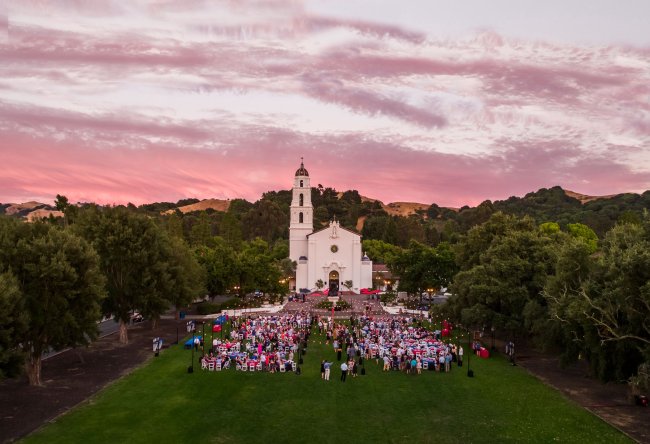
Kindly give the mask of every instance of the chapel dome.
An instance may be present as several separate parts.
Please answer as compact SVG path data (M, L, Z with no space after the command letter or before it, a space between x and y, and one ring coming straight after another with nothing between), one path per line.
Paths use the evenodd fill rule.
M303 163L301 160L301 163L300 168L296 171L295 176L309 176L308 172L305 168Z

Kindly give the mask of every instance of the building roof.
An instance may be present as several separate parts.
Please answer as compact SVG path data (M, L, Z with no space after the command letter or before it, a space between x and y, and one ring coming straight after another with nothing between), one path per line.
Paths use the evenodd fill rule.
M376 276L378 275L382 277L384 279L393 279L394 277L391 272L385 264L373 263L372 268L372 274Z
M352 230L339 225L338 224L336 228L344 230L353 234L357 236L362 237L363 236L359 233ZM325 227L315 231L309 234L307 234L307 237L318 233L331 228L331 225L329 225Z
M303 161L301 159L301 163L300 168L296 171L295 176L309 176L308 171L305 169Z

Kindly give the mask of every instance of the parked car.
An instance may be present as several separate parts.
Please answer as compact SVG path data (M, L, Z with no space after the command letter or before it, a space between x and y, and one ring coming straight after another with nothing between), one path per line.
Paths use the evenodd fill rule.
M134 323L138 323L144 321L144 318L142 314L138 312L133 312L133 313L131 316L131 322Z

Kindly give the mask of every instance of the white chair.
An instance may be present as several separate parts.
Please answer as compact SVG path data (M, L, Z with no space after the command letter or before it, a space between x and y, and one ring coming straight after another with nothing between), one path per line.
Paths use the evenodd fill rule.
M223 365L223 369L229 369L230 367L230 361L225 361Z
M215 370L217 371L221 371L222 369L222 365L221 363L217 363L215 366Z
M428 370L429 366L429 364L427 360L424 360L422 363L422 367L424 370Z
M292 362L292 370L295 372L297 368L297 366L295 362Z
M201 361L201 366L202 370L206 370L208 366L207 365L206 361L202 360L204 361Z
M258 371L262 371L262 364L263 363L259 362L256 367L257 372Z
M247 370L247 365L241 365L241 371L246 372Z
M241 371L242 369L242 368L241 364L237 363L236 366L236 371Z
M208 370L210 371L214 371L215 369L215 362L209 362L208 365Z
M255 370L255 368L256 364L251 362L248 364L249 370L250 372L254 372Z
M280 372L286 372L286 368L284 363L280 364Z

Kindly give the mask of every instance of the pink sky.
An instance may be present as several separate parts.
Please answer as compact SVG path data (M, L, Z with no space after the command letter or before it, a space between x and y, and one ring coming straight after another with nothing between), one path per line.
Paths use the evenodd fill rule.
M592 196L650 189L650 36L643 18L650 16L648 2L630 0L623 9L616 1L595 0L588 15L558 0L545 2L466 1L462 7L437 0L396 3L382 0L310 1L117 1L13 1L0 26L0 202L52 201L56 194L66 194L70 200L109 203L172 201L188 197L258 199L264 191L289 189L302 155L313 182L341 190L352 189L385 202L412 201L450 206L475 205L486 199L501 199L556 185Z

